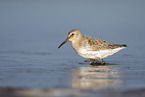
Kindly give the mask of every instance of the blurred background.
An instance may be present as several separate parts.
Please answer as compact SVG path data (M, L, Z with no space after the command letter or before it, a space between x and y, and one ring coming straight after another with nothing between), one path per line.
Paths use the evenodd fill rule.
M76 1L66 0L56 1L58 0L31 0L27 1L21 0L0 0L0 14L1 12L0 21L0 50L18 50L22 51L25 50L48 51L52 50L56 51L58 45L66 38L67 34L70 30L75 28L80 29L82 33L91 36L98 37L113 43L122 43L127 44L133 48L137 48L141 49L143 47L142 42L144 38L145 24L145 11L144 13L145 5L145 0L129 0L125 1L117 0L113 0L109 1L105 0L90 0L92 1L85 0L81 1L81 0Z
M85 66L89 66L89 63L83 63L84 59L77 55L74 51L69 43L67 43L62 47L59 50L57 49L61 42L65 40L68 32L72 29L79 29L83 35L91 36L103 39L112 43L121 44L127 44L129 48L123 50L111 57L106 58L105 60L110 63L120 64L116 66L106 67L100 67L106 70L110 70L110 69L116 72L114 77L107 76L104 78L96 76L90 77L91 74L89 72L89 79L100 79L99 84L92 84L92 80L87 80L86 82L91 84L83 86L82 87L100 86L103 84L101 82L107 82L107 87L109 82L107 78L112 79L113 83L117 83L127 87L136 87L145 86L144 79L144 61L145 37L145 0L78 0L13 0L0 0L0 87L17 87L40 88L71 88L75 87L76 88L81 87L82 81L82 79L78 79L75 75L82 76L78 78L86 78L84 73L79 73L90 70L90 68L85 68ZM101 76L105 74L106 76L106 71L102 71L105 72ZM120 79L116 82L116 78ZM135 81L139 84L134 84ZM94 72L98 74L93 68ZM102 81L103 78L106 81ZM77 67L75 69L72 67Z

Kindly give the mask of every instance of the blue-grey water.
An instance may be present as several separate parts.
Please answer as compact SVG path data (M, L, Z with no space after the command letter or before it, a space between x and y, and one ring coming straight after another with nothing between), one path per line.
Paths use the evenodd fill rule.
M145 0L135 0L119 1L113 0L109 1L105 0L104 1L100 0L93 1L85 0L73 1L63 0L59 1L55 0L30 0L26 1L22 0L1 0L0 3L0 87L24 88L37 89L71 89L92 89L97 90L110 88L115 89L130 89L136 89L145 88L145 50L144 52L145 46L144 39L145 33ZM112 43L121 44L127 44L129 47L119 52L114 55L104 59L108 63L111 65L101 66L92 66L88 63L84 62L85 59L79 56L72 48L69 42L67 43L59 49L57 48L60 44L66 38L69 31L75 28L79 29L83 34L103 39Z

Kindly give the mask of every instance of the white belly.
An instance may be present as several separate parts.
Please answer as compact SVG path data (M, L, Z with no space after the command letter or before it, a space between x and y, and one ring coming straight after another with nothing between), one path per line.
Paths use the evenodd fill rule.
M79 55L85 58L92 59L102 59L112 55L117 52L120 51L120 50L126 48L124 47L119 47L121 48L112 49L104 50L94 51L86 49L80 48L77 52Z

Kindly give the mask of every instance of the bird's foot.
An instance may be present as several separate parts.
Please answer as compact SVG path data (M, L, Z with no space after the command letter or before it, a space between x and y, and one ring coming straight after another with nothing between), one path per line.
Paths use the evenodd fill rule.
M94 66L101 65L105 65L105 63L100 62L102 63L95 62L91 62L90 65Z
M94 60L90 61L90 65L94 65L92 66L99 65L105 65L105 62L102 58L102 62L98 60Z

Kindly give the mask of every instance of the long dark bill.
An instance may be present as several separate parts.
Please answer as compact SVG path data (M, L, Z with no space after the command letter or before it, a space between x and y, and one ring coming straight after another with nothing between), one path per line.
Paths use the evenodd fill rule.
M64 44L69 41L69 38L66 39L66 40L62 42L58 48L58 49Z

